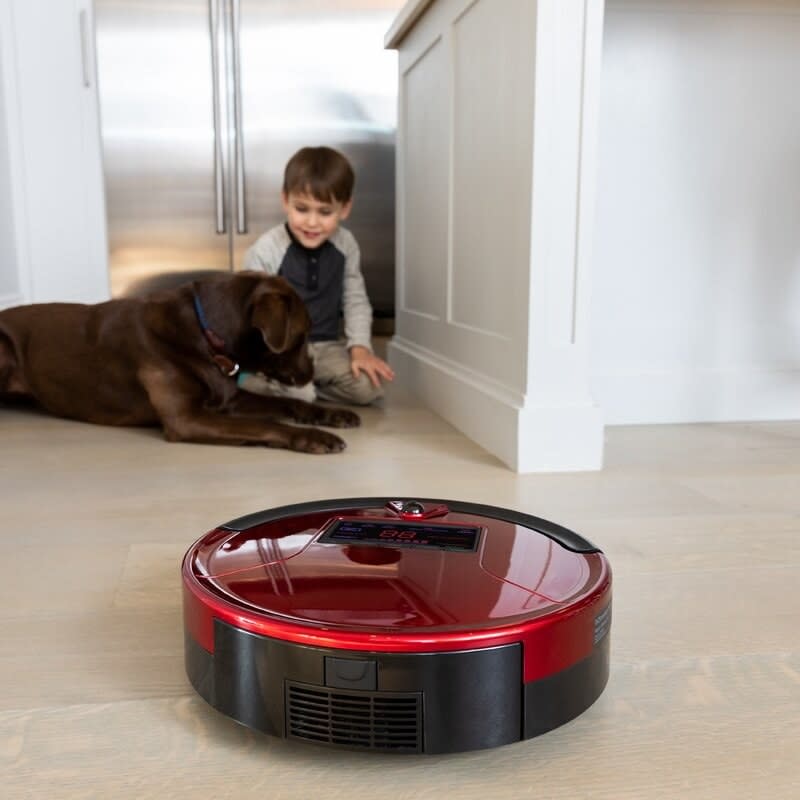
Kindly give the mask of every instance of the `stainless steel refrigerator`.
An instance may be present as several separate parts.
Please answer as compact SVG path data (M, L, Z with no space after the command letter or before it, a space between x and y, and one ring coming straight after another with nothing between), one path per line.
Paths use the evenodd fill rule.
M112 295L123 296L205 270L240 269L245 250L260 234L283 219L280 197L283 169L289 156L302 146L323 144L338 148L351 159L356 173L355 204L347 224L361 244L363 272L377 317L392 315L394 304L394 157L396 121L396 53L383 50L383 38L403 0L95 0L95 22L110 257Z

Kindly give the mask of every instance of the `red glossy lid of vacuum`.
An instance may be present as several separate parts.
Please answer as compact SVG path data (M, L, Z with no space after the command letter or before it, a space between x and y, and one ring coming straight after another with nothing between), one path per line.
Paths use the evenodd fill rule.
M609 579L607 561L597 549L573 532L537 518L493 507L447 501L372 498L303 504L254 515L227 524L200 538L185 556L184 576L192 575L197 585L246 617L263 616L296 624L380 634L472 630L518 622L557 612L587 597Z

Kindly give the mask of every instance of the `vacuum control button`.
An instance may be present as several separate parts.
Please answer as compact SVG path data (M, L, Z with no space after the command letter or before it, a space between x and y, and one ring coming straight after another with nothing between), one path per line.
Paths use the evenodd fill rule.
M443 516L449 513L449 508L444 504L430 505L426 506L423 502L412 500L393 500L386 503L386 508L394 514L405 520L420 520Z
M370 660L360 660L331 657L325 656L325 685L332 688L353 689L371 691L377 691L377 662Z

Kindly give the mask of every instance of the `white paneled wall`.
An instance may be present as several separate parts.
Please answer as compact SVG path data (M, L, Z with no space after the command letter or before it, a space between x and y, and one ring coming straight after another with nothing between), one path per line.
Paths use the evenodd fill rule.
M602 418L588 391L587 270L592 212L597 95L602 35L602 0L420 0L408 4L398 20L414 20L405 29L402 21L387 38L400 52L400 112L398 142L398 287L396 331L388 352L401 382L452 423L518 472L595 469L602 464Z
M535 74L536 46L536 13L530 3L508 0L507 12L500 16L491 1L469 4L452 23L453 72L452 185L452 250L448 322L457 329L452 354L471 367L484 369L493 378L517 390L525 391L525 373L512 367L512 359L483 360L472 345L457 352L455 346L468 336L489 341L494 349L515 348L516 334L526 324L528 274L518 266L529 260L533 110L532 78ZM486 46L487 31L492 31L494 42L503 42L502 47Z
M416 155L401 177L406 182L398 215L415 235L399 242L401 258L407 266L398 285L397 304L420 325L431 327L446 317L447 273L443 267L448 262L448 185L449 163L448 153L449 107L445 47L439 35L409 65L406 72L401 114L408 122L406 133L406 149Z
M678 0L609 0L606 8L592 308L592 389L608 423L794 418L800 413L800 91L800 1Z

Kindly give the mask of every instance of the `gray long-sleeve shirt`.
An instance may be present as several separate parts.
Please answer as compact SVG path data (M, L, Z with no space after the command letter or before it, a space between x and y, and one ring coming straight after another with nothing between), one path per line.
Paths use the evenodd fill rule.
M248 250L243 261L243 268L261 270L286 278L307 305L312 322L311 341L336 340L339 336L339 316L343 313L346 347L360 345L371 349L372 308L368 298L360 265L360 252L357 242L350 231L340 226L324 244L312 250L304 247L291 236L286 225L282 223L263 234Z

